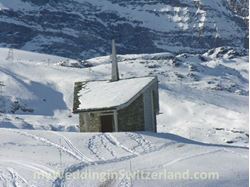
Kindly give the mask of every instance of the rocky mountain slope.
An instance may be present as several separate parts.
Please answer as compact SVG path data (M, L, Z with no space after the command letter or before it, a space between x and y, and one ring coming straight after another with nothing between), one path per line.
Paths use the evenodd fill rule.
M149 1L143 0L134 1L122 0L41 0L0 0L0 47L8 47L74 58L86 58L108 54L110 50L110 41L113 37L117 40L119 53L123 54L132 53L150 53L168 51L176 53L185 52L203 52L208 49L220 46L227 46L246 47L248 44L248 0L173 0L153 0Z

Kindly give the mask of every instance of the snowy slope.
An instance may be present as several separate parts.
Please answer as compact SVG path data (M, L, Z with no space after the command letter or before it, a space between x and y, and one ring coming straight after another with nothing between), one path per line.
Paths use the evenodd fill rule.
M74 58L88 58L108 54L110 50L110 42L112 38L115 38L118 44L118 49L121 54L135 53L151 53L156 52L169 51L178 53L183 52L202 52L214 47L225 46L248 47L248 0L232 1L234 0L184 0L180 1L160 0L153 0L149 1L145 0L132 1L122 0L42 0L0 0L0 46L39 52Z
M159 133L87 133L63 132L57 131L78 131L78 116L71 113L73 98L73 85L74 81L110 79L111 67L109 56L95 58L82 62L60 57L14 50L12 58L5 59L11 56L8 49L0 48L0 80L6 85L2 90L0 98L0 160L0 186L37 186L41 187L66 185L67 186L166 186L166 184L174 186L248 186L248 93L248 57L246 51L238 49L224 47L210 50L202 55L181 54L177 56L169 53L130 55L118 55L120 74L122 78L157 75L160 81L160 114L157 118L158 124L157 129ZM94 172L118 172L122 170L136 172L188 172L192 178L194 172L215 172L219 175L219 179L213 180L192 179L176 180L167 179L155 180L137 180L122 175L115 179L109 180L105 173L100 180L81 179L73 179L67 176L89 171ZM34 178L34 174L41 175L49 177ZM89 67L80 68L85 64ZM58 173L62 175L58 177Z
M155 134L153 133L108 133L104 134L96 133L59 133L48 131L37 131L2 129L0 133L0 185L15 186L37 186L42 187L53 186L120 186L166 186L166 184L173 186L248 186L248 149L243 147L209 144L205 144L189 140L176 135L164 133ZM124 171L138 172L161 172L165 171L170 172L188 172L190 177L194 177L193 172L205 172L215 172L220 177L210 180L198 180L184 178L183 180L164 179L158 180L135 180L129 177L124 176ZM80 174L86 172L98 173L105 172L98 180L77 178ZM117 178L109 180L107 172L118 172L123 171ZM59 172L63 173L61 177L56 177ZM40 178L34 178L34 176L40 176Z
M157 75L160 81L160 115L158 115L158 132L170 132L176 134L195 140L212 143L228 143L248 145L248 58L245 52L230 48L218 48L209 51L203 55L196 55L184 54L175 56L175 55L168 53L133 55L128 55L118 56L121 78L136 77L151 75ZM78 131L78 115L71 114L73 98L73 90L74 82L88 80L98 80L110 79L111 68L109 56L90 59L84 62L93 66L88 68L81 68L65 67L61 66L59 62L72 62L76 64L80 62L59 57L38 54L14 50L14 60L6 60L8 53L8 49L1 49L0 79L6 85L3 89L3 95L1 101L1 111L5 111L5 114L1 114L1 118L0 127L6 127L32 129L41 129L65 131Z

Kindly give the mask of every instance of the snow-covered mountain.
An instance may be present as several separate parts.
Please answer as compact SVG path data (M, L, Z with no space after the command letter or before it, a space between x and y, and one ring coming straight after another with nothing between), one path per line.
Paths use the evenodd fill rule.
M124 54L132 53L136 54L141 53L150 53L166 51L179 53L184 52L203 52L211 48L222 46L248 47L248 0L149 0L151 1L143 0L134 1L122 0L18 0L0 0L0 46L39 52L74 58L86 58L108 54L110 50L110 42L113 37L117 40L119 53Z
M248 31L248 0L96 0L0 0L0 186L17 187L51 186L55 187L68 186L117 186L121 187L142 186L249 186L248 152L249 148L249 70ZM110 41L114 38L117 43L120 78L136 77L157 75L159 80L160 113L157 117L157 133L147 132L90 133L77 133L79 129L78 115L72 114L74 82L90 80L109 80L111 76ZM87 171L99 174L99 179L84 178ZM160 174L160 179L145 179L145 171L147 175ZM120 173L116 178L109 178L109 172ZM172 178L168 175L182 175L181 178ZM128 172L134 176L124 175L121 171Z

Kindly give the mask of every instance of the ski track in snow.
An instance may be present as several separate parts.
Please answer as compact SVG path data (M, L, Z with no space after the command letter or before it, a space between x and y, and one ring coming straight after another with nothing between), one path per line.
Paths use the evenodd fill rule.
M27 162L22 160L23 161L11 160L4 160L6 159L2 160L1 158L0 162L7 163L5 162L10 163L12 163L18 165L24 166L24 167L32 170L36 170L46 175L54 174L55 172L54 170L49 168L50 167L46 167L46 166L31 162Z
M88 161L84 159L70 150L68 149L64 146L58 144L51 141L46 138L35 135L30 133L18 131L11 131L24 136L29 137L36 140L44 143L57 148L57 149L62 151L66 153L70 156L77 160L82 161L88 162Z
M110 133L105 133L103 134L93 135L89 140L88 145L88 149L95 155L98 160L98 161L87 163L83 163L75 164L70 166L64 170L64 174L68 173L72 173L83 168L93 164L96 165L108 163L117 162L130 159L138 156L141 154L123 145ZM153 151L157 149L152 149L153 146L151 142L147 140L141 135L137 133L128 133L128 134L131 138L132 139L138 143L138 146L142 145L144 150L143 154L148 153ZM130 153L130 155L118 158L116 153L111 147L111 146L115 146L121 149L127 151L125 152ZM127 187L131 186L130 181L130 180L125 177L120 181L119 186L124 187L122 186ZM66 179L63 177L64 178L59 178L55 181L53 182L54 186L60 186L64 184ZM111 156L111 159L107 159L101 154L104 152L101 152L102 148ZM160 148L167 146L165 145Z
M78 149L76 148L68 138L63 135L56 132L51 132L57 135L58 136L62 137L66 143L72 151L73 153L74 151L74 154L79 156L79 158L80 156L82 160L86 160L88 162L92 162L93 160L89 158L85 155Z
M220 152L222 151L221 149L217 149L215 150L209 151L196 154L194 154L183 157L178 158L171 161L167 163L163 164L163 168L164 167L175 164L176 163L186 160L202 156L209 154Z
M20 175L12 168L7 168L3 170L0 167L0 182L3 182L1 183L0 184L4 184L2 185L8 187L10 186L17 187L31 187L29 186L35 187L34 185L30 185L27 180Z
M131 154L139 156L140 154L137 152L121 144L111 133L107 133L106 136L107 140L108 138L110 142L115 145L119 147L127 152L131 153Z
M16 184L20 183L19 182L19 181L25 185L26 186L30 186L28 182L25 180L27 179L25 179L19 175L16 171L11 168L6 169L8 170L12 178L15 185L13 186L20 186Z
M138 147L141 147L143 149L143 153L148 153L154 151L155 148L153 144L152 146L152 143L143 137L144 136L138 133L126 133L130 138L136 142L137 142L138 145L132 149L134 150Z
M243 158L248 160L249 158L249 157L236 152L235 151L224 148L223 147L223 151L227 152L238 155L239 156Z
M118 187L131 187L132 186L131 181L132 180L128 177L124 177L120 182L118 185Z
M102 148L107 151L112 158L117 158L117 154L115 152L111 147L110 144L112 145L112 141L111 143L108 137L104 134L97 134L99 135L95 135L90 138L88 144L88 149L95 155L98 160L106 160L106 158L102 156L100 149L101 151L101 147Z
M169 166L185 160L186 160L197 157L218 152L224 151L225 150L218 149L216 150L214 150L201 153L197 154L195 154L183 157L180 157L164 164L159 165L154 167L146 168L140 169L143 170L155 170L159 169L164 168L167 166ZM118 187L130 187L132 186L131 179L127 176L125 176L120 182L118 185Z

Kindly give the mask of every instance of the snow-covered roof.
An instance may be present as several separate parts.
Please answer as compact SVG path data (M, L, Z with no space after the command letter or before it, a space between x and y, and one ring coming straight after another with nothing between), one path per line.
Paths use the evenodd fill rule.
M75 91L74 106L73 108L74 112L87 111L99 110L106 109L114 109L119 107L128 102L139 94L140 92L154 81L158 81L156 77L139 77L141 78L136 78L124 79L117 81L112 82L107 80L95 81L77 82L75 85Z

